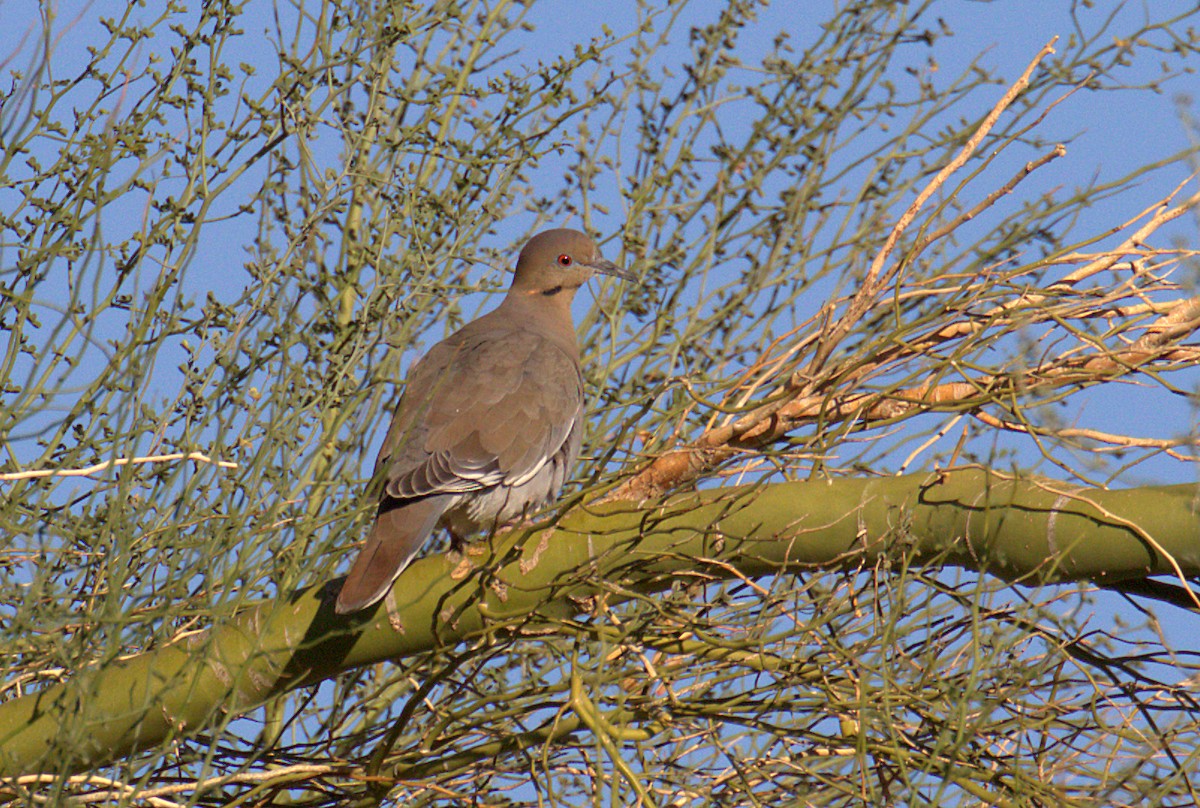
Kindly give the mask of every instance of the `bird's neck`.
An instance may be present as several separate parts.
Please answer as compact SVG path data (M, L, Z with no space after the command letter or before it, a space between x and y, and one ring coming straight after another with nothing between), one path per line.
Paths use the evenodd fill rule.
M504 319L522 324L526 328L539 332L572 355L578 355L576 334L571 309L572 302L576 289L565 288L552 294L539 290L510 290L497 310Z

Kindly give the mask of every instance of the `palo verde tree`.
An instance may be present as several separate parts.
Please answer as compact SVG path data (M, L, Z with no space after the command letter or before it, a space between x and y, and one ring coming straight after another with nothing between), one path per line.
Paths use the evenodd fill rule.
M8 33L0 92L0 435L4 450L0 505L0 794L15 804L61 803L71 797L125 804L785 804L1179 804L1197 801L1200 661L1170 627L1195 618L1200 560L1190 428L1198 345L1196 150L1165 150L1155 132L1196 133L1185 98L1175 119L1147 119L1131 171L1073 161L1082 102L1175 93L1196 66L1200 6L1178 1L1135 10L1073 3L1035 48L994 62L958 30L966 6L946 0L858 0L798 13L751 0L621 4L604 25L547 0L328 3L219 2L40 8ZM362 619L335 618L324 585L344 570L372 512L365 478L410 359L488 302L525 237L550 225L587 228L642 281L581 296L578 315L591 394L583 463L558 506L459 555L434 545L378 610ZM982 12L1008 21L1029 7L998 1Z

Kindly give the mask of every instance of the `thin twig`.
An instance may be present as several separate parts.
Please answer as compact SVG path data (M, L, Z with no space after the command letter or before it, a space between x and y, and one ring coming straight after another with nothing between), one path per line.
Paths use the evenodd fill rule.
M851 300L845 312L818 348L809 367L810 375L823 365L833 350L870 308L882 285L898 273L903 264L885 274L884 267L903 234L916 218L923 206L946 182L952 175L968 162L1003 113L1028 86L1032 74L1043 59L1054 52L1055 35L1040 51L992 109L955 157L943 167L918 195L896 222L865 276L859 290Z
M139 790L135 787L114 779L94 774L70 776L65 782L79 786L97 786L108 790L85 795L78 795L71 798L71 802L82 804L113 801L136 794L136 798L159 808L173 808L178 804L162 798L167 796L190 793L201 793L226 785L241 783L262 783L285 779L289 781L307 780L337 774L348 775L353 767L347 764L298 764L255 772L243 772L190 782L177 783L157 788ZM9 779L0 783L8 782L20 787L60 781L61 776L53 774L31 774Z
M111 468L132 464L157 463L184 460L190 460L229 469L238 468L238 464L230 461L215 460L200 452L189 452L107 460L88 467L77 469L41 469L16 472L0 473L0 481L10 481L35 478L89 476Z

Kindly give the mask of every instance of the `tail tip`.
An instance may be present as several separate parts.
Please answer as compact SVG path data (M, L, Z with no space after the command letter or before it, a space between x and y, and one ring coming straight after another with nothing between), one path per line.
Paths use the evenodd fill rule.
M358 612L371 606L383 598L387 590L372 595L368 597L348 591L344 584L336 600L334 608L335 613L339 615L346 615Z

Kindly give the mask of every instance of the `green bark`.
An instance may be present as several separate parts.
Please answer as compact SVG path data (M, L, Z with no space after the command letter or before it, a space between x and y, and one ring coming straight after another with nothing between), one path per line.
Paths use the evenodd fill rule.
M86 769L219 723L288 690L357 667L457 643L506 626L577 613L605 592L610 604L633 594L666 589L685 571L723 578L873 563L885 555L908 551L919 563L961 565L1029 585L1083 579L1110 582L1153 575L1200 574L1200 526L1195 485L1118 490L1085 489L1039 479L1006 477L976 469L899 477L789 483L707 490L637 507L625 502L573 509L553 529L505 535L472 561L469 575L452 575L453 559L443 555L414 562L393 591L394 608L383 606L352 621L336 617L320 586L243 611L191 640L78 672L66 682L0 705L0 775Z

